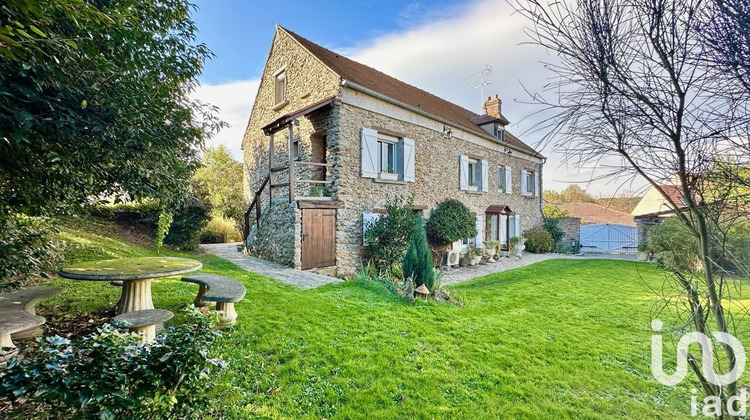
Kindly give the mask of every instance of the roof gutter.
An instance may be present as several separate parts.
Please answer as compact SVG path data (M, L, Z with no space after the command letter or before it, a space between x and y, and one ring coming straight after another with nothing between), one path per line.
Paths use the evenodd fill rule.
M397 100L351 81L346 79L342 79L341 85L392 104L431 119L435 120L444 124L466 132L466 128L462 126L441 117L428 113L421 109ZM503 146L516 151L525 155L541 159L544 157L530 155L529 153L508 143L502 143ZM470 133L499 145L495 138L489 135L485 136L479 133Z

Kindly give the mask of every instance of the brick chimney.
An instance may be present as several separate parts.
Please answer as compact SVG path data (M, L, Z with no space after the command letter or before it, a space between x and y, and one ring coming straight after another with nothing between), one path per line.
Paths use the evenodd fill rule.
M486 115L492 116L497 118L501 117L501 108L502 102L499 98L497 94L495 94L494 98L488 97L487 101L484 104L483 108Z

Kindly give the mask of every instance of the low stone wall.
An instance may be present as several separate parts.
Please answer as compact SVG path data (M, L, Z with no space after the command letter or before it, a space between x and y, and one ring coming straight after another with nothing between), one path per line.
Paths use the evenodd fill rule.
M287 198L274 199L270 208L266 208L260 219L260 230L252 229L247 241L247 247L250 254L266 260L289 266L295 266L295 250L296 202L289 203Z
M564 243L570 244L572 240L575 240L577 244L580 244L580 234L581 218L557 218L558 223L558 227L563 230L565 234L562 240L563 244Z

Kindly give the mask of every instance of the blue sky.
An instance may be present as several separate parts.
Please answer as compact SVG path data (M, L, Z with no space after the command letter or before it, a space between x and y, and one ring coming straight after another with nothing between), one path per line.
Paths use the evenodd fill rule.
M456 0L431 1L426 3L385 0L321 0L317 1L223 0L201 0L194 2L198 8L193 17L199 29L199 41L207 44L217 56L205 66L201 81L210 84L214 84L259 77L277 24L285 27L325 47L336 50L349 50L384 35L409 28L442 16L447 16L466 7L467 2Z
M316 43L480 114L483 94L474 87L478 82L464 80L491 65L490 85L485 87L484 97L498 93L503 102L503 113L511 122L510 131L549 157L543 175L544 187L559 190L576 181L593 194L643 189L643 182L621 186L624 180L587 182L602 174L603 168L617 166L619 162L611 159L579 166L564 161L563 156L553 149L554 141L542 142L542 137L536 128L541 120L538 107L530 104L529 92L542 92L550 76L541 63L555 58L537 46L528 45L524 29L529 24L503 0L439 0L424 2L385 0L254 1L228 0L195 0L198 10L192 15L199 29L198 41L206 43L216 56L205 65L200 87L193 96L220 107L220 117L232 126L216 136L208 145L226 144L236 158L242 159L240 145L277 23Z

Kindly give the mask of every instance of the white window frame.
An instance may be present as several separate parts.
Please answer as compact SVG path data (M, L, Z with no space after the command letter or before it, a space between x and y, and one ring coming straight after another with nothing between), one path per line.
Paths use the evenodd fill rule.
M512 190L512 171L510 166L504 165L498 165L498 174L497 178L498 186L498 192L502 194L511 194ZM503 188L499 188L502 184Z
M385 181L415 182L415 141L405 137L397 137L381 133L372 128L362 127L361 136L360 164L362 177ZM392 154L392 165L389 172L388 165L384 161L383 149L390 149Z
M468 190L471 191L477 191L481 190L481 165L480 160L471 158L469 158L467 168L468 168L467 172ZM474 185L471 184L474 183Z
M474 244L476 249L483 247L484 228L484 219L482 215L474 215L475 219L475 223L477 234L475 237L461 239L461 250L470 250L470 244Z
M287 87L288 81L286 71L286 66L285 66L275 72L273 76L274 78L274 82L275 104L279 105L287 101Z
M539 185L538 172L525 170L521 169L521 192L523 196L532 197L537 197L539 193Z
M378 160L377 165L378 177L381 179L395 180L402 179L404 175L403 170L404 164L399 162L402 155L400 139L395 137L385 135L381 133L378 133L377 144L378 142ZM384 150L390 149L391 149L393 164L389 171L387 166L384 166Z

